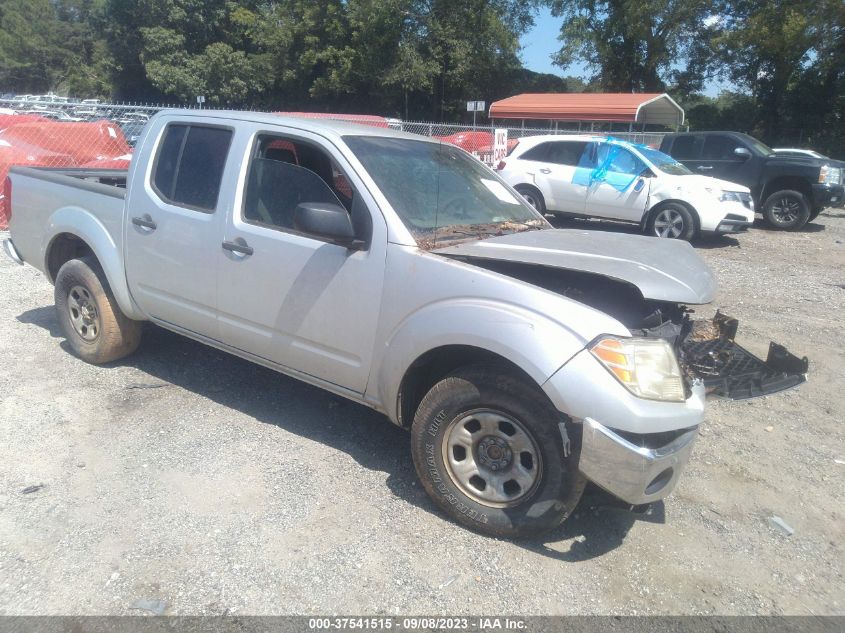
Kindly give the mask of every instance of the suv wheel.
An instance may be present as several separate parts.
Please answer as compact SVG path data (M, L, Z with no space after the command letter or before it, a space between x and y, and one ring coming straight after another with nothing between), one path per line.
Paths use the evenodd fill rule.
M529 185L517 185L514 189L537 211L543 215L546 211L546 207L542 193L536 188Z
M782 190L774 193L767 198L763 206L763 215L768 224L774 228L786 230L797 230L803 227L810 219L810 209L806 198L801 192L790 190Z
M695 234L696 228L693 216L689 209L680 203L666 203L654 209L650 216L646 226L646 232L651 235L672 239L691 240Z
M541 390L526 380L509 372L507 368L491 366L474 366L459 370L437 383L423 399L415 416L412 428L412 453L417 472L428 494L443 511L456 521L480 532L497 537L522 537L537 534L559 525L573 510L583 491L585 480L578 470L578 440L569 441L564 417L556 411Z

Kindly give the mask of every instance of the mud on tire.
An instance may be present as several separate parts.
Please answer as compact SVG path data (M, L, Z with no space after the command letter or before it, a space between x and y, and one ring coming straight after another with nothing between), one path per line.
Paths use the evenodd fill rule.
M142 322L131 320L122 313L109 286L102 268L94 257L68 260L60 269L56 277L54 295L57 319L64 335L73 350L81 359L94 364L108 363L128 355L137 349L141 338Z
M423 399L416 413L412 427L412 454L418 475L427 492L440 508L459 523L491 536L512 538L532 536L556 527L571 513L581 496L586 482L577 467L580 439L569 427L569 446L565 447L560 424L566 425L564 416L557 412L540 389L507 368L491 366L473 366L459 370L437 383ZM468 458L472 460L479 479L473 481L463 463ZM461 453L457 451L464 436L472 438ZM504 485L486 490L487 485L505 481ZM536 479L530 484L532 467Z

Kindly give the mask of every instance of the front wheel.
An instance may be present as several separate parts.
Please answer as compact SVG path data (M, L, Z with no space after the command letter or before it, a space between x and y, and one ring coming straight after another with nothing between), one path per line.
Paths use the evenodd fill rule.
M784 190L772 194L765 201L763 207L763 215L768 224L774 228L786 230L797 230L801 228L809 221L811 213L806 197L798 191Z
M58 322L69 344L78 356L89 363L100 364L116 360L134 352L140 343L142 323L130 319L123 314L109 286L101 267L94 257L68 260L59 270L55 282L54 296Z
M477 531L496 537L523 537L537 534L559 525L572 511L580 498L586 482L577 467L578 439L569 437L564 420L538 388L524 379L510 373L506 368L475 366L457 371L436 384L423 399L415 416L412 428L412 453L417 472L429 496L453 519Z
M686 206L678 203L667 203L655 209L650 215L646 228L647 233L659 237L689 241L694 237L696 229L695 222L692 214Z

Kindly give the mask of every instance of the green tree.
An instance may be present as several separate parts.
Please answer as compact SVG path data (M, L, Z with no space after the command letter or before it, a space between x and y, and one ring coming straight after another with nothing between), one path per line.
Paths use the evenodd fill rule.
M664 90L668 81L681 79L688 90L698 88L709 60L700 38L703 23L714 11L715 0L549 0L553 15L564 18L560 36L562 46L555 58L556 63L565 68L577 61L585 61L596 73L595 77L604 90L626 92L658 92Z
M722 65L722 73L753 96L759 112L756 132L767 140L776 139L780 133L783 120L791 117L783 108L792 100L794 107L800 105L789 97L807 77L807 69L830 88L838 83L837 76L841 77L843 13L841 0L732 0L723 4L718 31L712 38L714 48ZM799 107L795 114L805 116ZM839 60L839 68L835 68L835 59Z
M108 61L102 41L95 35L91 17L98 7L94 0L7 0L0 5L0 87L18 92L70 91L83 90L88 93L105 95L110 91Z

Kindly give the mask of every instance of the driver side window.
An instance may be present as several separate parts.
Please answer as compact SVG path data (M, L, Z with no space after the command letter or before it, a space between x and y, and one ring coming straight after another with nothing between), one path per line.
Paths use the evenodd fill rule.
M258 136L249 167L243 209L243 219L250 223L283 230L295 231L294 214L297 205L305 203L325 203L341 206L351 213L357 194L338 166L326 152L312 144L273 135Z

